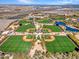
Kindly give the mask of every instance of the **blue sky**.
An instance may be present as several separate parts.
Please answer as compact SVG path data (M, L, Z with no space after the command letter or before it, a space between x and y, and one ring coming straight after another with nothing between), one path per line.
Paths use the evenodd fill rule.
M79 0L0 0L0 4L46 4L53 5L51 4L56 5L71 4L79 4Z

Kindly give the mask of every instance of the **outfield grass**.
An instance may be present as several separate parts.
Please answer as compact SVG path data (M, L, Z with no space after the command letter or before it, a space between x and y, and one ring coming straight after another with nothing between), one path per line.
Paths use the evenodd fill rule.
M38 21L40 23L49 23L49 20L47 19Z
M45 19L36 20L37 22L42 23L51 23L50 19L49 21L50 18L43 18Z
M45 40L46 39L50 39L50 35L44 35Z
M43 27L46 28L50 29L54 32L61 32L62 30L57 26L52 26L54 25L50 26L52 25L48 25Z
M75 47L76 47L68 37L64 36L56 36L54 41L50 42L46 42L46 47L49 52L69 52L74 51Z
M66 20L62 17L56 17L58 18L54 18L57 20Z
M27 37L25 38L29 39L33 39L33 35L27 35Z
M43 29L43 33L49 33L48 29Z
M30 23L25 20L19 20L19 24L26 25L24 24Z
M22 36L10 36L7 40L7 41L3 43L4 44L0 46L0 51L7 52L28 52L31 47L31 42L25 42L22 40Z
M32 28L36 27L31 24L27 24L29 25L23 25L19 27L16 31L19 32L26 32L26 30L30 28Z

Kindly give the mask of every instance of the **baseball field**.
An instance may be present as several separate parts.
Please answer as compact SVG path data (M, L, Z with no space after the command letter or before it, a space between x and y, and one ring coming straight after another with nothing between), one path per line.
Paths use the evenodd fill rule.
M10 36L6 38L4 43L0 46L0 51L9 52L28 52L30 49L32 45L32 43L30 42L26 42L22 40L22 36ZM74 51L76 46L71 40L71 39L66 36L55 36L55 40L50 42L45 42L46 47L49 52L70 52ZM31 24L27 24L28 22L20 20L22 21L19 22L21 26L15 31L18 32L26 32L27 29L32 28L36 28L30 23ZM53 26L46 25L48 26L44 26L44 28L47 28L52 30L52 32L61 32L62 31L60 27L52 25ZM27 35L27 38L30 39L33 37L31 35ZM49 31L47 30L44 31L45 33ZM46 20L45 22L47 22Z

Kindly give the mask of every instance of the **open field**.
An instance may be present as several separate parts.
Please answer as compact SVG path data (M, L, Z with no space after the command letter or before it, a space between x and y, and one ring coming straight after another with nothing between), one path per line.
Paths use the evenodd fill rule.
M30 23L25 20L19 20L19 24L26 25L24 24Z
M1 45L0 50L7 52L28 52L31 47L31 42L25 42L22 40L22 36L11 36L6 40L7 41L2 44L4 45ZM46 47L49 52L69 52L74 51L76 46L74 45L70 39L65 36L57 36L55 37L56 39L54 41L50 42L46 42ZM31 37L30 36L30 38L31 38Z
M27 36L26 39L33 39L33 35L25 35Z
M46 42L46 47L48 51L53 52L70 52L74 51L76 46L75 46L69 38L65 36L56 36L54 41L50 42Z
M44 20L37 21L40 23L48 23L50 21L48 19L44 19Z
M30 49L32 45L32 43L31 42L27 42L26 40L26 42L22 40L22 36L11 36L8 38L7 39L0 47L0 50L6 52L28 52ZM71 52L75 50L76 45L74 45L72 41L66 36L55 36L55 40L50 42L45 42L46 47L49 52ZM18 32L35 32L35 26L32 24L31 23L27 24L28 22L25 20L20 20L19 23L20 24L22 25L15 31ZM44 25L43 27L43 31L42 29L43 33L56 32L61 32L62 31L61 28L55 25ZM26 35L26 39L34 39L35 37L36 36L30 35ZM44 39L49 39L50 35L46 35L45 37L44 35ZM45 22L48 22L46 19ZM28 30L30 31L27 31Z
M57 17L54 19L59 20L65 20L64 17Z
M53 26L48 25L43 27L46 28L50 29L54 32L60 32L63 31L59 28L61 27L55 26L51 25Z
M7 42L5 42L0 46L0 50L6 52L28 52L30 50L31 46L31 42L26 42L22 40L22 36L11 36L5 41Z
M27 24L29 25L23 25L19 27L16 31L19 32L26 32L26 30L30 28L34 28L35 27L31 24Z
M4 31L6 27L7 28L12 22L16 21L16 19L8 20L10 19L5 19L1 20L0 18L0 31Z
M27 24L30 23L25 20L21 20L19 21L20 27L15 31L20 32L24 32L28 29L30 28L34 28L35 27L31 24Z

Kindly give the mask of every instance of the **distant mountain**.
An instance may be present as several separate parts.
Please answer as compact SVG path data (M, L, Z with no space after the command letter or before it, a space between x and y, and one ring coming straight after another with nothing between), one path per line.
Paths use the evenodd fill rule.
M66 5L61 5L62 7L69 8L79 8L79 5L73 4L68 4Z
M48 6L55 6L53 7L57 6L55 7L59 6L57 7L68 8L79 8L79 5L74 4L70 4L60 5L47 5L35 4L28 4L30 5L26 4L28 5L24 4L0 4L0 6L43 6L41 7Z

